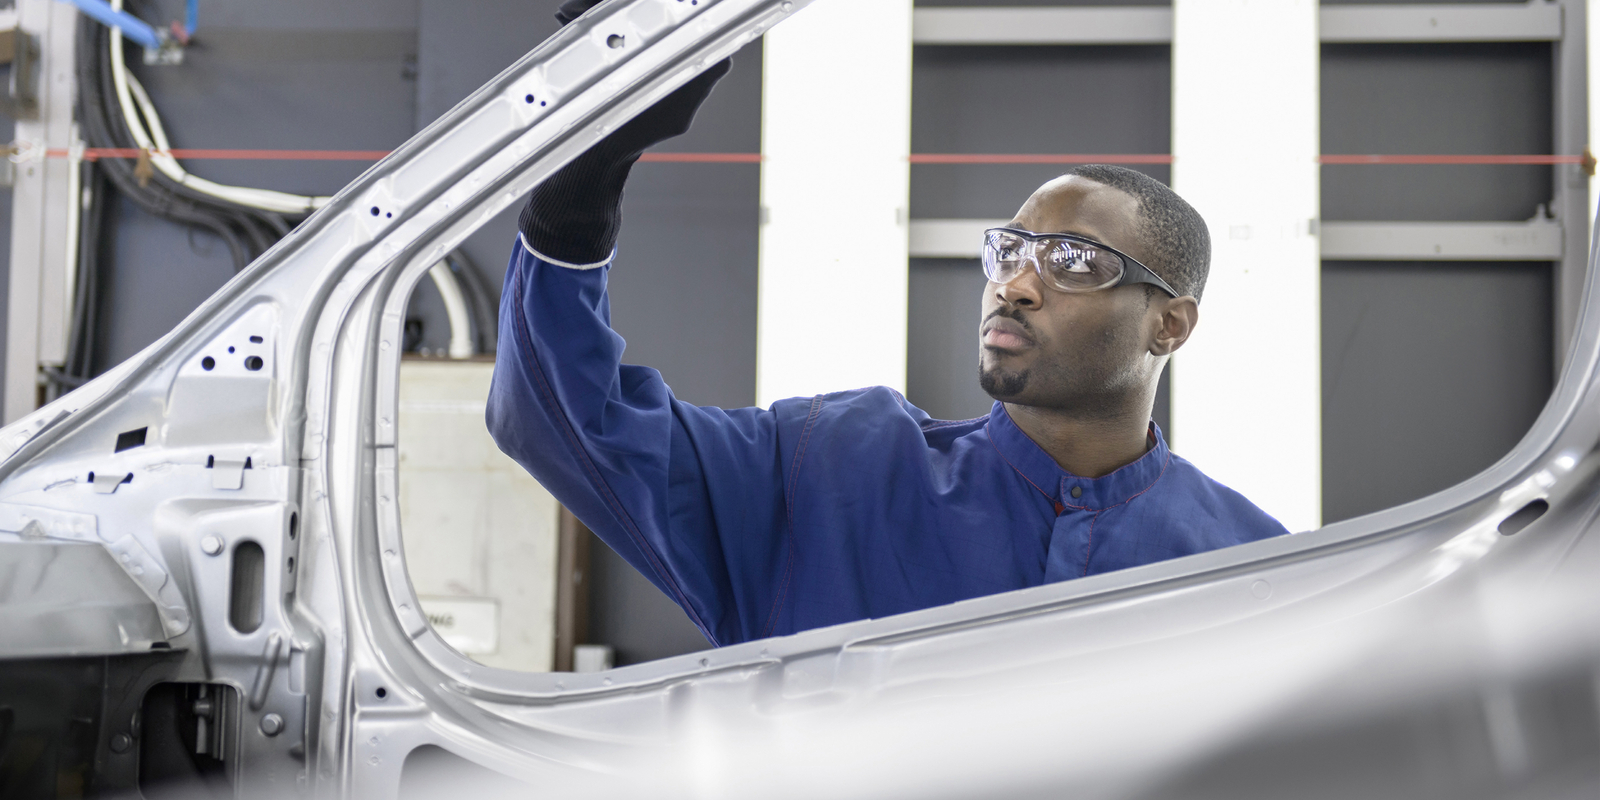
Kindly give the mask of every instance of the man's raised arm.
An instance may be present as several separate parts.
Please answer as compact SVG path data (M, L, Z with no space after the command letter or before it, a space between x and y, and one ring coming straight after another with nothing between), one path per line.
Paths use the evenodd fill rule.
M625 341L610 328L606 281L620 224L622 189L631 166L648 147L686 131L696 110L729 66L723 61L644 112L537 187L520 219L520 234L507 272L500 312L500 345L486 414L496 442L624 558L683 607L714 645L767 636L788 546L783 480L783 453L795 447L780 434L781 414L752 409L700 408L678 401L655 369L621 364ZM561 7L563 24L596 3L576 0Z

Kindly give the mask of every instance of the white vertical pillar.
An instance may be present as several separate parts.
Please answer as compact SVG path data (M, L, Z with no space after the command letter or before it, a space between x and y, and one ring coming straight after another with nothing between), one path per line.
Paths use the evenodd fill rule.
M1174 0L1173 113L1174 188L1206 217L1213 241L1212 264L1195 334L1173 361L1172 404L1175 449L1213 477L1246 495L1292 530L1316 528L1321 522L1320 260L1315 221L1319 213L1319 45L1317 0Z
M37 408L40 364L60 365L65 357L71 283L74 272L78 214L77 164L73 159L45 157L48 150L70 150L76 143L73 121L75 97L74 51L77 10L68 4L43 0L19 0L15 11L22 30L39 37L38 118L16 121L15 140L22 151L15 166L3 410L4 423L16 420Z
M875 385L905 388L908 274L908 214L912 0L818 0L766 34L763 107L760 258L758 296L757 403L763 406L782 398Z

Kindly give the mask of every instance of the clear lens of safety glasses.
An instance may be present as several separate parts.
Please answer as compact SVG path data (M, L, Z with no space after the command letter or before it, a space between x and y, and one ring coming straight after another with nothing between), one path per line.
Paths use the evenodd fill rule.
M1116 253L1073 238L1051 236L1027 237L1006 231L992 230L987 233L982 258L984 270L989 280L996 283L1007 283L1016 278L1024 268L1034 267L1046 283L1064 292L1090 292L1116 285L1124 272L1123 258Z

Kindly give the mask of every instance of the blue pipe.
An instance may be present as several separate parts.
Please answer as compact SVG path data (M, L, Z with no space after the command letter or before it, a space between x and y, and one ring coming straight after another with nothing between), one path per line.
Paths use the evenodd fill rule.
M123 11L113 10L105 0L61 0L71 4L87 15L109 27L119 28L125 38L148 49L161 49L162 40L153 27L136 17ZM191 0L191 21L198 0Z
M199 0L188 0L186 9L185 32L187 36L192 36L197 26L198 8Z

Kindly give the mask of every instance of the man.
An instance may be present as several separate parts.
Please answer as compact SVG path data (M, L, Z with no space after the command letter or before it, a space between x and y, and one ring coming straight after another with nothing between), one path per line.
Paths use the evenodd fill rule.
M503 293L499 352L486 420L497 442L608 544L681 606L715 646L906 611L1133 566L1282 534L1283 526L1170 451L1150 416L1160 370L1193 331L1209 260L1209 239L1200 216L1168 188L1136 172L1103 165L1081 168L1036 190L1010 224L987 233L983 263L988 278L980 321L980 385L998 401L985 418L937 422L884 386L776 402L769 410L701 408L679 402L654 369L621 365L624 341L610 329L606 282L620 221L621 192L631 165L646 148L685 131L698 107L727 68L725 61L648 110L538 187L523 214ZM592 3L573 0L557 15L567 22Z

